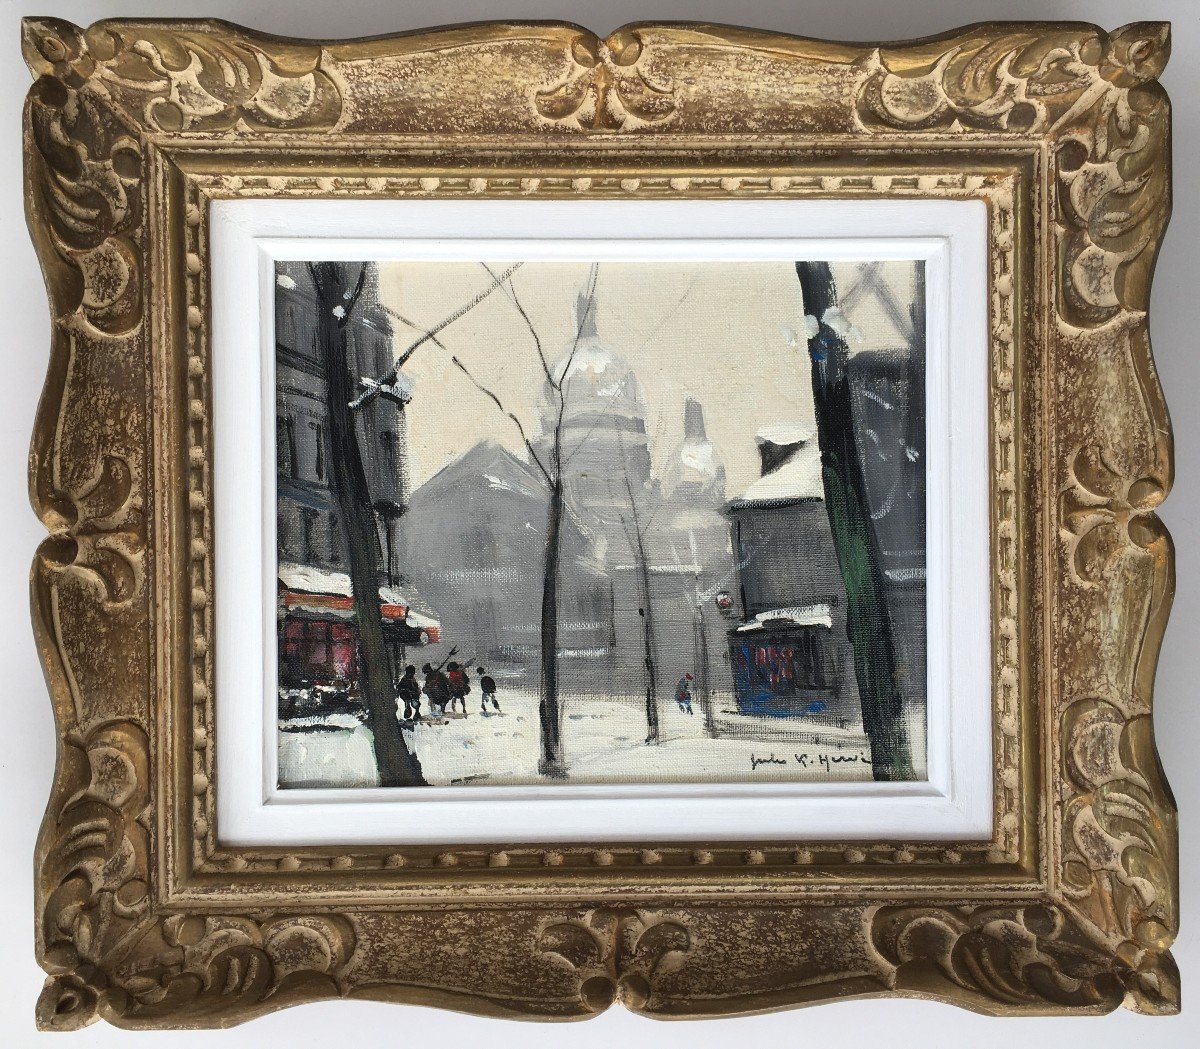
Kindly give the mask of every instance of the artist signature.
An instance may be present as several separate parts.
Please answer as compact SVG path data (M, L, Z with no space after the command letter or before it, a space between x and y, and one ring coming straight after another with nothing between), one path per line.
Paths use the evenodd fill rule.
M865 755L853 754L843 755L833 754L792 753L791 759L777 756L773 753L763 757L752 754L750 758L752 771L756 771L762 765L787 766L790 760L802 768L819 767L826 771L836 764L868 763L869 759Z

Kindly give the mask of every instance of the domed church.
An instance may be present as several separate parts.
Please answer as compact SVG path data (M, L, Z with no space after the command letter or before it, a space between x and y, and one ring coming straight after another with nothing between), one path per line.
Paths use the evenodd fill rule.
M581 291L576 301L575 320L577 333L565 347L552 373L562 393L561 459L569 507L598 539L602 559L628 561L632 553L628 533L634 526L633 517L646 514L648 504L659 495L651 474L651 453L646 421L646 406L641 384L626 360L599 339L595 297ZM541 408L542 434L537 448L545 463L550 461L560 402L558 393L546 382Z
M716 580L732 574L728 528L719 511L725 500L725 470L705 432L702 406L690 396L684 402L684 438L663 463L665 486L652 469L652 446L642 385L628 361L601 337L594 293L581 292L575 303L575 334L564 348L553 373L563 397L547 383L542 397L540 455L551 450L560 402L562 407L561 452L568 511L595 540L595 557L607 573L612 589L609 665L615 690L643 695L651 678L660 702L670 701L673 684L685 671L706 680L708 659L723 650L721 623L707 596Z

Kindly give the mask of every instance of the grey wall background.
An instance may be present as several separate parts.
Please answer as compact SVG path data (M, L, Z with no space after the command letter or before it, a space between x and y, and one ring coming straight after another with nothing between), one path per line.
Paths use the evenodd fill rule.
M53 14L81 24L112 16L213 16L286 35L309 37L364 36L483 19L566 19L605 34L628 20L694 20L732 23L817 37L856 40L896 39L935 33L977 20L1030 18L1094 21L1109 29L1142 18L1174 21L1174 56L1164 78L1175 112L1175 211L1155 278L1151 325L1157 362L1174 418L1178 467L1176 489L1162 511L1178 548L1178 594L1159 668L1156 707L1161 757L1183 811L1182 866L1184 930L1175 950L1184 979L1185 1011L1181 1017L1158 1021L1122 1013L1099 1019L992 1020L930 1003L899 1001L848 1002L800 1012L698 1023L658 1024L617 1009L581 1026L534 1025L373 1003L322 1003L279 1013L230 1032L129 1035L99 1024L63 1040L62 1046L327 1046L333 1045L542 1047L568 1042L579 1049L618 1045L697 1049L734 1044L914 1047L1122 1047L1141 1041L1169 1048L1196 1044L1196 1022L1189 1007L1200 993L1200 931L1192 909L1200 905L1200 760L1200 708L1194 692L1200 669L1200 433L1200 359L1195 342L1200 316L1195 248L1200 232L1200 9L1195 0L688 0L409 0L105 0L0 0L0 274L0 489L6 502L0 517L0 840L0 1043L16 1048L51 1043L33 1029L32 1008L43 979L33 960L32 847L54 767L53 726L28 622L27 567L43 532L24 499L28 441L48 353L48 316L40 274L23 225L20 129L21 103L29 81L19 53L19 18L26 14Z

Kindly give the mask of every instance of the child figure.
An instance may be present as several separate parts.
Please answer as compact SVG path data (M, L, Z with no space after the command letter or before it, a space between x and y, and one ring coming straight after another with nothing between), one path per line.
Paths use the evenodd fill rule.
M677 685L676 698L677 704L681 712L685 712L690 715L693 715L691 684L693 680L693 676L689 673L685 673Z
M496 697L496 683L483 667L479 667L478 672L480 676L481 698L481 712L486 714L488 710L488 704L491 703L495 712L502 712Z

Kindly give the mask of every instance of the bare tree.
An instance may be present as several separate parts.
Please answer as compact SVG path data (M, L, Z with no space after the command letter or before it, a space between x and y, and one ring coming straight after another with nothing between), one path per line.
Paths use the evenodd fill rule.
M657 644L648 556L645 541L647 523L642 520L629 479L626 474L626 488L629 495L629 516L621 518L633 555L639 590L639 605L638 612L642 630L645 677L645 708L647 723L647 743L657 744L660 740L660 720L658 708L658 671L656 655Z
M750 564L755 554L761 549L762 541L747 544L741 558L731 563L721 575L709 579L708 585L702 588L702 573L694 530L689 527L689 542L690 564L685 567L674 544L671 544L671 554L676 567L682 570L689 568L693 576L693 594L684 598L693 613L693 656L696 667L696 699L701 708L706 734L713 738L718 735L713 704L707 630L704 615L704 608Z
M638 611L642 637L645 678L645 709L647 724L646 743L653 744L660 743L660 719L658 705L658 684L657 643L649 560L646 544L646 536L654 515L654 510L647 514L635 491L623 436L618 432L622 484L627 502L627 512L620 515L620 521L632 554L634 570L638 581L639 603Z
M378 379L352 377L349 370L347 330L366 284L369 263L360 263L355 279L351 265L336 262L308 263L317 301L317 344L327 382L327 406L331 453L330 488L336 500L346 541L361 662L360 685L372 735L378 773L383 786L421 785L425 783L419 760L406 744L397 717L391 661L383 634L380 590L383 556L354 421L354 411L376 396L402 397L397 387L399 373L415 351L486 298L521 265L517 262L485 289L407 347L388 374Z
M657 744L661 738L658 694L659 688L655 613L646 538L657 508L646 512L635 491L623 435L618 431L618 443L621 461L621 481L628 507L628 514L621 514L620 521L630 547L638 582L639 598L638 611L642 637L645 678L645 708L647 723L646 743ZM694 276L677 300L666 309L655 326L642 340L634 352L635 357L678 310L696 286ZM599 423L595 423L576 444L564 464L564 470L575 453L585 444ZM706 727L712 726L711 709L706 712Z
M365 287L369 263L360 263L356 279L352 267L342 262L324 262L308 264L318 301L317 344L327 384L327 409L331 450L330 487L336 501L346 541L354 610L358 629L361 659L360 680L381 786L389 787L425 784L419 759L407 747L398 721L388 653L383 632L380 594L382 553L351 405L355 385L349 369L347 327Z
M701 590L701 568L694 530L689 529L689 544L694 574L693 635L694 656L696 671L696 691L698 703L701 708L706 735L716 737L716 728L713 708L709 666L709 658L707 632L704 617L705 596Z
M540 455L519 417L505 406L496 392L482 383L456 355L451 361L499 411L514 424L531 459L545 483L548 494L540 627L539 723L541 750L538 769L544 775L559 778L567 776L563 748L558 672L558 606L562 528L566 508L563 445L563 428L567 403L567 384L582 332L582 324L576 331L572 347L558 368L551 368L537 331L508 277L496 275L486 264L482 264L497 286L507 281L504 291L520 314L534 341L539 361L553 398L552 419L546 456ZM599 268L592 266L586 298L592 302Z
M512 265L498 276L488 269L493 282L470 300L463 304L437 324L427 330L421 328L389 308L384 307L386 313L421 332L420 336L405 349L396 359L396 363L386 375L377 379L362 379L360 383L364 390L350 404L351 409L357 409L372 398L395 386L400 372L419 348L428 342L442 346L437 337L440 332L464 316L502 286L523 263L518 262Z

